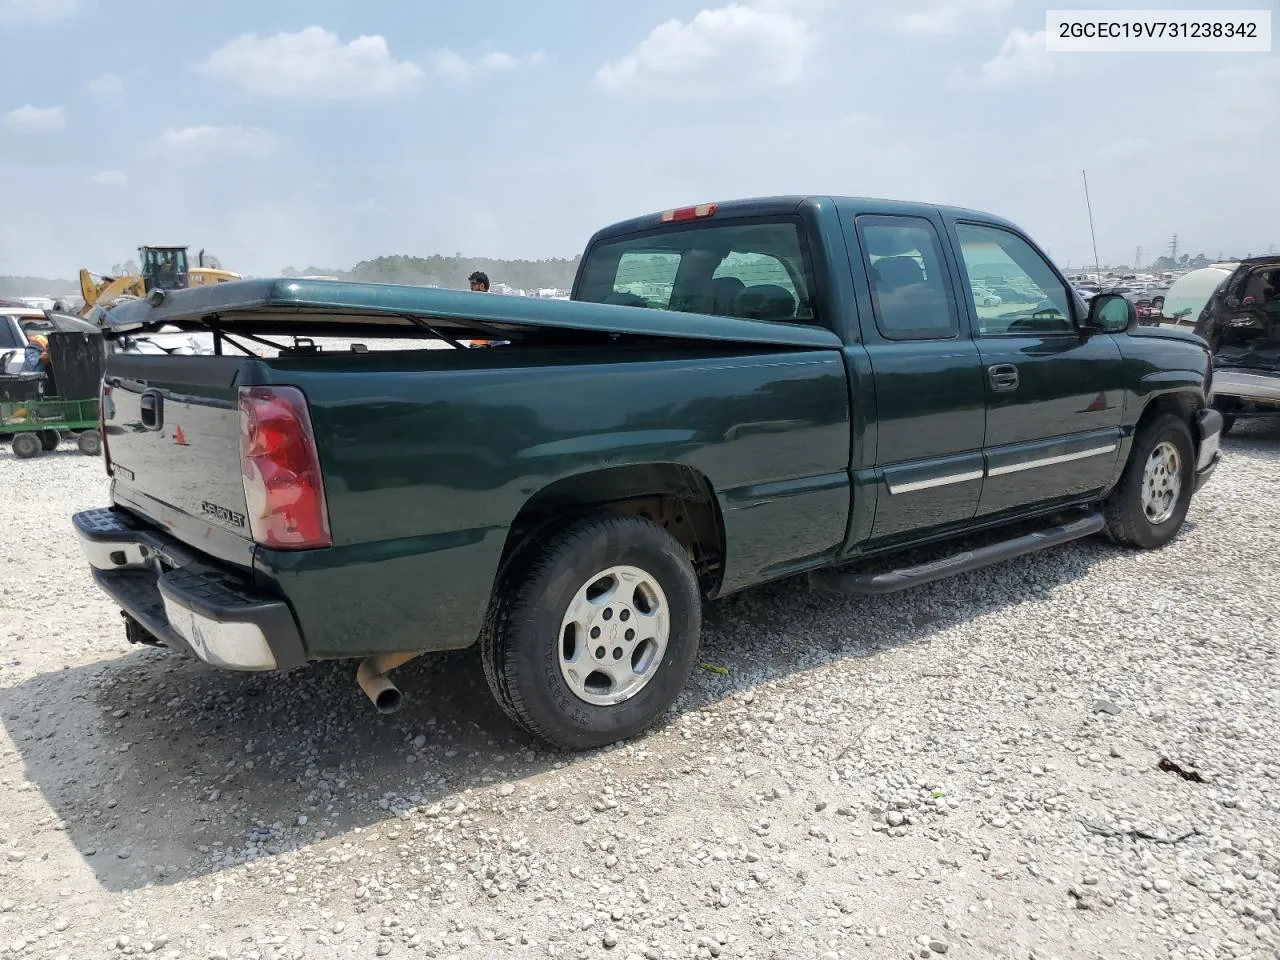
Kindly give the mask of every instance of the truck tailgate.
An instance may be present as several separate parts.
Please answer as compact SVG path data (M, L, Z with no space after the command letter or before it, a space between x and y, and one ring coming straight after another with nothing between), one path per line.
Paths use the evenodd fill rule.
M180 539L212 555L247 567L251 562L253 545L246 515L246 497L241 473L236 381L242 358L230 356L172 356L115 354L109 359L104 380L103 417L117 503L164 527Z

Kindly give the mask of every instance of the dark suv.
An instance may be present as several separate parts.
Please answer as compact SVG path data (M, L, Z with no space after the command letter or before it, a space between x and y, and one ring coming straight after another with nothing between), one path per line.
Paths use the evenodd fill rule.
M1280 416L1280 256L1266 256L1241 261L1233 273L1212 294L1197 320L1195 331L1209 343L1214 359L1212 388L1215 406L1224 416L1223 433L1229 432L1237 417Z

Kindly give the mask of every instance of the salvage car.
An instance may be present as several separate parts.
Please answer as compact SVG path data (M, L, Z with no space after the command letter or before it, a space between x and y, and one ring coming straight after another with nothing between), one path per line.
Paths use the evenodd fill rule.
M1280 255L1244 259L1213 291L1196 318L1195 331L1207 341L1213 354L1213 405L1224 415L1223 434L1228 434L1238 418L1280 416Z
M324 659L361 659L355 680L379 710L398 709L403 697L387 673L418 655L479 645L488 687L509 716L535 735L564 749L592 748L631 736L653 724L673 703L696 665L703 604L765 582L805 574L814 587L862 595L884 594L1098 534L1135 549L1161 548L1179 533L1193 495L1218 465L1221 416L1207 405L1211 361L1204 340L1186 331L1140 328L1131 302L1100 294L1086 308L1042 250L1016 225L987 213L916 203L815 196L754 199L673 209L614 224L590 238L568 302L392 285L287 279L242 281L162 294L111 309L106 334L121 337L169 324L213 338L214 356L110 355L103 383L103 455L111 481L111 505L74 516L93 578L121 607L130 640L166 645L228 670L283 671ZM1028 291L1025 303L977 310L974 279L992 274ZM992 540L922 565L906 559L912 547L942 548L980 532ZM376 350L375 342L409 336L458 349ZM358 340L344 351L324 352L310 337ZM465 349L468 338L503 342L490 350ZM274 344L276 356L255 356L249 344Z

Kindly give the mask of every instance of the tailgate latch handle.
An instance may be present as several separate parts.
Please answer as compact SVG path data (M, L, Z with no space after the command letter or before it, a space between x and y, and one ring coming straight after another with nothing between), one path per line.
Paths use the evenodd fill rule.
M150 390L143 393L140 398L140 413L141 421L144 427L151 430L159 430L163 423L163 396L157 391Z

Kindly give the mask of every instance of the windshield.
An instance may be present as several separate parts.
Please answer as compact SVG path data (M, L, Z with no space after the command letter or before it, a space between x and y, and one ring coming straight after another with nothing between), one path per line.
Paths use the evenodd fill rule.
M588 251L577 300L765 320L811 322L816 318L812 301L812 276L797 222L777 221L751 223L736 222L661 229L596 244Z
M1163 316L1181 323L1194 324L1210 298L1226 279L1230 277L1232 271L1213 267L1193 271L1176 280L1170 287L1166 295L1162 312Z
M154 285L166 289L175 288L188 273L187 251L181 248L143 248L141 257L142 261L142 274L151 280Z

